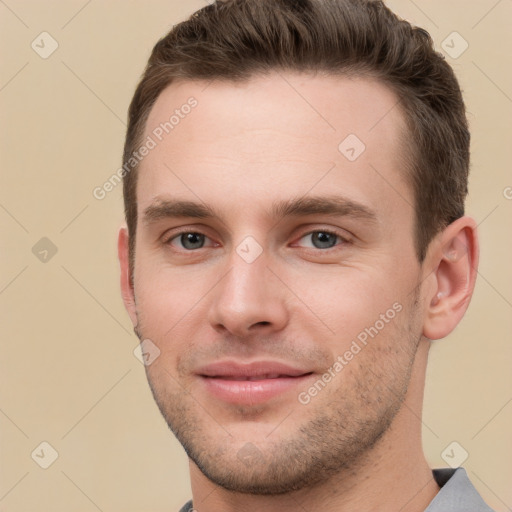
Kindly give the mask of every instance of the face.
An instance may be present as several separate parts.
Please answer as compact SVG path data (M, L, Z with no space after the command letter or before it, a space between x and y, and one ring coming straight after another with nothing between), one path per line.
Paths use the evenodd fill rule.
M303 488L342 470L351 470L389 429L406 395L414 356L422 331L421 270L413 244L414 220L412 191L406 180L399 138L404 122L392 91L374 80L277 73L241 84L189 82L173 84L160 95L149 116L145 136L157 142L140 164L137 193L138 213L132 318L139 336L159 355L146 368L149 383L162 414L192 460L210 480L228 489L259 494L276 494ZM192 95L197 102L166 134L161 127Z

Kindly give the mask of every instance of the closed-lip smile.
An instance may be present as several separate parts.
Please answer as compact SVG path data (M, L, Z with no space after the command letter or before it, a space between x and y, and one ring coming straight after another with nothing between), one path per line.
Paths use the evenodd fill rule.
M295 367L279 361L256 361L248 363L244 363L231 360L226 360L213 363L200 368L195 372L204 384L208 393L226 402L242 405L252 405L264 403L274 397L292 389L301 384L313 374L312 370Z

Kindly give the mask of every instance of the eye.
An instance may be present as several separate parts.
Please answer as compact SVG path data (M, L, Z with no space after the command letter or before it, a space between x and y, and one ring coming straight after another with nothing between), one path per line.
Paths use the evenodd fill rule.
M305 235L299 240L298 245L302 245L303 247L307 247L319 249L328 249L340 244L345 240L335 233L329 231L321 230L317 230L309 233Z
M200 249L204 247L209 240L205 235L197 232L184 232L169 239L167 243L179 249L184 249L188 251Z

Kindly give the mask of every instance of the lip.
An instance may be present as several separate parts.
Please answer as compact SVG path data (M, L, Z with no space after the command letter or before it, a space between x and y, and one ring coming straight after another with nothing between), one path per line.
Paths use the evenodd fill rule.
M290 391L300 385L304 385L305 380L311 378L313 371L305 369L294 367L284 363L273 361L259 361L245 364L232 361L221 361L201 368L196 372L205 387L207 392L220 400L237 405L255 405L264 403L277 396Z

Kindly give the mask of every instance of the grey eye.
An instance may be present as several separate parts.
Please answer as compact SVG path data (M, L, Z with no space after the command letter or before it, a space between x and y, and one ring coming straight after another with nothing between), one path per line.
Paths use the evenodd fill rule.
M205 235L198 233L188 232L190 233L184 233L180 235L180 241L182 246L186 249L191 250L198 249L203 247L205 242Z
M315 248L322 249L330 248L336 245L338 238L338 236L332 233L321 231L315 231L310 234L312 243Z

